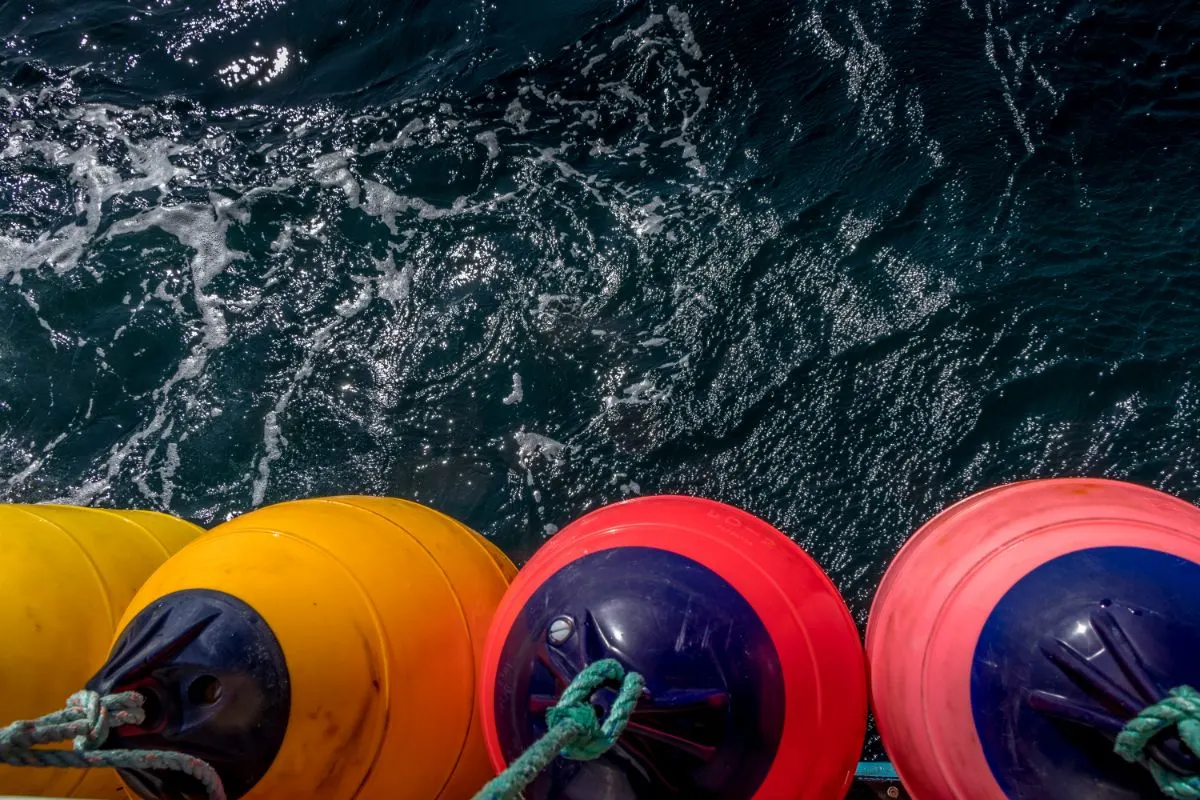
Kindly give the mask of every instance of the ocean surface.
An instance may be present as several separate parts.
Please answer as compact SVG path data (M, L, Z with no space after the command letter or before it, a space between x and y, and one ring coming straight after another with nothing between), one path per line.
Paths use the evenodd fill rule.
M952 501L1001 482L1038 476L1086 475L1130 478L1200 502L1200 5L1189 3L818 0L615 2L280 0L0 0L0 502L50 501L161 509L210 525L267 502L330 493L383 493L419 500L462 519L523 561L553 532L593 507L634 495L682 491L733 503L767 519L807 548L839 584L861 624L884 566L914 528Z

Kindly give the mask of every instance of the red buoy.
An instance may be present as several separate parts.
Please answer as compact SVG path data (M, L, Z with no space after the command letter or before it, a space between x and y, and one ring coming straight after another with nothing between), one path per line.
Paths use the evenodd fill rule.
M946 509L921 528L905 545L885 575L869 616L867 651L873 707L885 748L906 788L919 800L1057 800L1079 797L1128 800L1159 795L1149 771L1114 754L1114 738L1128 720L1181 684L1194 683L1200 639L1200 509L1154 489L1111 480L1057 479L1023 482L987 490ZM1180 773L1193 774L1199 762L1166 732L1149 747L1146 757Z
M520 572L499 607L485 646L481 699L485 738L494 767L502 769L546 731L545 713L572 678L588 664L609 657L644 676L648 686L617 746L595 762L558 759L526 795L532 798L599 796L614 798L841 798L850 785L865 733L866 697L863 655L856 628L839 593L815 562L781 532L747 512L712 501L680 496L655 496L623 502L589 513L552 538ZM591 700L605 712L616 693L602 688Z

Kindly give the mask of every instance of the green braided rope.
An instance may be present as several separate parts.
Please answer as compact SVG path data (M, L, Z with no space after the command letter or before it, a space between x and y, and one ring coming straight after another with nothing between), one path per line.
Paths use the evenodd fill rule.
M1184 776L1174 772L1145 756L1144 749L1154 736L1173 726L1177 729L1180 738L1186 747L1194 753L1200 755L1200 692L1185 684L1170 690L1168 697L1156 704L1149 706L1128 722L1115 739L1114 751L1129 763L1140 763L1147 767L1163 793L1174 800L1197 800L1200 796L1200 776Z
M589 665L575 677L555 706L547 712L548 732L475 795L474 800L514 800L559 756L575 760L591 760L600 757L614 745L626 727L645 687L645 679L636 672L626 672L616 660L606 659ZM621 681L621 688L605 721L601 725L591 704L591 695L609 681Z
M141 723L144 719L143 696L135 692L102 695L93 691L81 691L72 695L63 709L33 720L16 721L0 729L0 762L14 766L69 768L109 767L119 769L147 769L180 771L200 781L205 787L211 800L225 800L225 793L220 778L213 767L200 759L175 751L127 749L99 750L112 726ZM73 743L73 750L43 749L35 746L69 740Z

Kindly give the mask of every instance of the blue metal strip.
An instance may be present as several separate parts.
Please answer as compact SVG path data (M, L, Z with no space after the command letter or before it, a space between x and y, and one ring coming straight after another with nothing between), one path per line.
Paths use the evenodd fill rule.
M876 780L885 780L894 781L898 780L898 776L891 762L859 762L856 769L856 777L861 779Z

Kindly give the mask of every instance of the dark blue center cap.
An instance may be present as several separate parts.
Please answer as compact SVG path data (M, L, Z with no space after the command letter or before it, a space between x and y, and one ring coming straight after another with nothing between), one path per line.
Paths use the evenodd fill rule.
M776 650L757 613L742 596L714 572L684 556L650 547L615 548L583 556L552 575L534 592L506 638L497 679L495 716L504 756L511 762L546 731L545 714L575 675L589 663L609 657L646 677L647 688L623 736L613 749L593 762L558 759L528 793L527 797L614 800L634 798L746 798L752 796L771 766L782 733L784 687ZM604 715L616 695L616 686L599 690L592 701Z
M984 753L999 785L1010 798L1124 800L1161 796L1146 767L1127 763L1113 752L1113 739L1129 719L1148 706L1164 698L1171 687L1200 683L1200 565L1164 552L1129 547L1086 549L1063 555L1029 572L1004 595L985 623L975 650L971 676L972 708ZM1152 741L1145 754L1171 769L1188 774L1200 771L1200 762L1173 736L1165 733Z
M140 726L127 726L111 731L103 748L169 749L203 759L218 771L230 800L243 796L267 772L281 745L287 727L290 707L290 683L282 650L266 622L247 603L219 591L192 589L165 595L138 613L123 631L103 668L86 684L89 689L103 693L136 690L145 697L146 718ZM182 800L207 796L201 782L180 772L160 770L120 770L123 780L143 798Z

